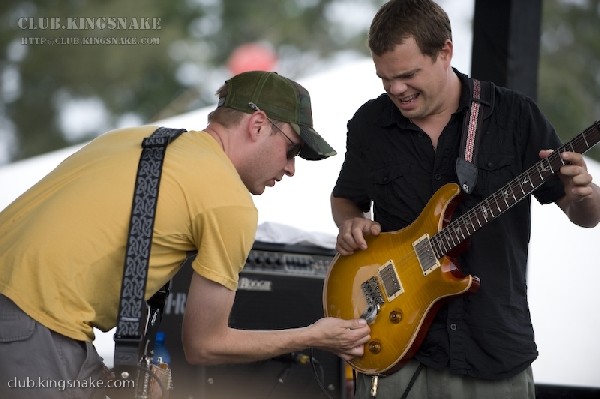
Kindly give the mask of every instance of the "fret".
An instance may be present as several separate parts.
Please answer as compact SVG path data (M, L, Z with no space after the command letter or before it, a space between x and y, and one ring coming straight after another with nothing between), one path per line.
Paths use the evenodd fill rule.
M564 147L566 152L567 151L572 152L575 152L575 150L573 146L573 142L571 142L567 143ZM569 150L566 149L567 145L569 148ZM563 152L564 152L564 151L560 151Z
M494 207L490 208L490 212L494 218L495 218L501 214L501 209L499 203L498 204L497 194L490 197L494 200L496 209L498 210L498 214L495 215L493 212L494 211Z
M448 250L449 250L454 247L454 245L451 240L452 237L447 234L445 236L445 245L447 249Z
M511 206L515 204L521 200L527 193L524 189L520 179L516 179L514 185L512 185L513 189L513 197L514 201L511 205Z
M501 194L501 197L506 205L507 206L509 205L508 200L508 199L510 195L507 191L503 191Z
M542 179L540 175L539 174L539 169L537 165L536 164L535 171L531 171L536 173L532 175L530 175L530 185L531 190L533 190L541 183Z
M470 212L469 215L469 225L471 226L472 230L472 231L468 233L470 234L474 233L477 229L474 223L473 224L473 219L474 217L477 222L478 220L477 215L474 213Z
M466 234L465 233L465 238L471 235L474 231L474 227L471 221L471 215L469 212L466 217L462 219L462 225ZM471 227L471 231L470 229Z
M502 193L503 204L502 202L501 204L502 208L502 212L503 212L511 206L511 200L514 196L514 193L511 187L510 189L506 188L508 189Z
M452 246L453 247L457 245L461 242L458 238L456 233L459 229L458 230L455 226L454 231L455 234L450 235L451 242L450 242Z
M463 240L470 236L469 227L469 214L467 213L457 220L457 222L460 227L462 235Z
M444 244L443 238L444 234L439 235L441 234L438 233L431 238L432 246L434 249L435 254L437 259L442 258L440 257L444 254L449 252L452 248L447 248Z
M439 259L439 255L446 252L446 248L442 245L443 243L441 239L443 235L439 233L432 237L432 241L434 244L436 255Z
M524 173L524 178L521 182L521 186L524 191L523 186L524 185L529 185L531 189L534 189L535 187L532 180L531 176L530 176L528 171Z
M442 239L440 243L444 252L446 253L452 248L449 244L448 246L447 235L445 232L441 237L441 239Z
M544 179L544 177L542 173L543 171L543 163L539 163L537 164L536 165L536 171L538 172L538 176L540 179L540 181L543 181Z
M580 135L585 143L585 147L590 148L591 146L588 142L585 134Z
M550 157L548 157L540 162L540 168L541 174L540 172L540 177L544 180L546 175L550 172L550 173L554 173L554 172L551 165L549 161Z
M482 214L486 223L490 220L488 220L488 216L487 199L483 204L481 208L482 210Z
M487 223L493 219L494 218L491 205L491 201L493 200L493 197L488 197L483 203L485 215L485 222Z
M547 169L543 169L545 168L543 164L544 163L539 163L536 166L537 171L538 169L538 175L539 179L537 179L536 183L536 187L537 187L542 184L545 180L546 179L545 175L547 174Z
M515 183L511 186L513 187L515 203L519 201L527 192L526 186L529 179L525 176L522 177L524 178L519 178L515 179Z
M549 157L550 159L555 162L553 164L556 172L558 172L561 166L563 166L565 163L561 157L559 152L555 152ZM565 151L560 151L563 152Z
M522 180L518 180L519 187L522 195L520 198L521 198L528 194L528 191L525 189L524 184L527 185L529 181L529 179L527 176L527 174L525 174L525 178Z
M460 229L461 237L463 241L469 236L467 224L463 222L461 226L460 224Z
M481 212L476 212L475 214L474 212L476 219L476 221L478 222L478 226L480 229L483 225L480 218L481 214ZM478 208L481 210L481 207Z
M457 225L457 229L460 230L460 237L464 240L470 235L469 233L467 219L468 219L468 215L463 215L462 217L456 220Z

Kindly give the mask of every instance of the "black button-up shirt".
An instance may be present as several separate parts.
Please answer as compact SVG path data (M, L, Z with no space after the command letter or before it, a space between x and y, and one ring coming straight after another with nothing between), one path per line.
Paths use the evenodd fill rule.
M530 197L526 197L498 218L486 224L470 238L469 247L459 258L459 266L464 273L479 276L482 287L475 293L453 297L438 312L416 356L425 365L438 369L449 368L452 372L487 379L499 379L515 375L530 365L537 356L527 298L527 261L530 232ZM457 182L455 166L461 140L463 119L473 97L466 76L456 71L461 81L462 90L458 108L441 134L436 150L432 145L430 138L419 128L402 115L386 94L364 103L348 123L347 153L332 195L352 200L365 212L372 208L375 220L381 224L383 231L396 231L407 226L417 218L433 194L446 183ZM554 130L533 101L513 91L496 87L493 112L482 131L478 132L480 142L477 162L478 178L474 191L464 196L453 216L459 215L482 201L539 160L539 149L557 149L561 143ZM554 202L565 194L559 178L552 178L532 194L542 203Z

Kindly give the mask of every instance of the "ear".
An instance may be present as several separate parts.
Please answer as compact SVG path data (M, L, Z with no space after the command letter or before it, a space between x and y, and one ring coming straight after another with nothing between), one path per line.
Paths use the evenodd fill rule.
M447 39L441 49L438 55L438 58L445 63L449 65L450 65L453 55L453 43L451 40Z
M263 127L264 129L266 117L263 112L258 112L258 111L248 115L246 122L246 128L248 136L251 141L257 141L264 132Z

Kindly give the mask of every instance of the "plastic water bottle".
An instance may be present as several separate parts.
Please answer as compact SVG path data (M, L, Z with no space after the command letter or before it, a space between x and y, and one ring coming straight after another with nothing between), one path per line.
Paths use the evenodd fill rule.
M162 363L166 364L170 364L171 360L170 354L165 344L165 333L161 331L157 331L155 337L155 341L153 351L153 363L158 365L158 364Z

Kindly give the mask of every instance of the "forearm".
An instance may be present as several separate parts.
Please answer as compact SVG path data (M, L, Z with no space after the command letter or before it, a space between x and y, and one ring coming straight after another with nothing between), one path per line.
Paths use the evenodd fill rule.
M228 327L218 328L205 328L201 326L192 333L184 328L184 345L187 361L193 364L205 364L210 365L226 363L237 363L252 362L272 358L289 353L301 351L311 347L332 352L346 360L363 355L364 345L370 338L369 334L370 330L366 321L357 319L347 320L329 317L325 317L308 326L283 330L239 330ZM208 330L207 334L201 333Z
M349 219L354 218L363 218L366 216L364 214L355 203L345 198L338 198L331 195L330 198L332 214L336 226L340 227L343 222Z
M273 358L291 352L301 351L313 346L314 340L308 326L285 330L241 330L229 328L222 334L214 337L198 337L192 340L193 344L186 347L185 351L188 362L192 364L198 364L209 365L235 363L248 363Z

